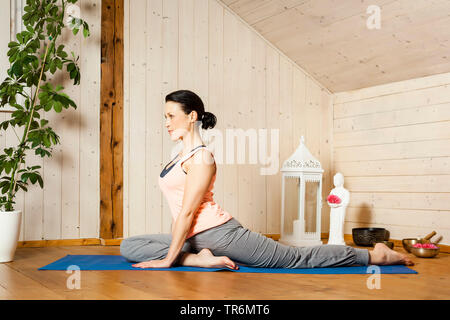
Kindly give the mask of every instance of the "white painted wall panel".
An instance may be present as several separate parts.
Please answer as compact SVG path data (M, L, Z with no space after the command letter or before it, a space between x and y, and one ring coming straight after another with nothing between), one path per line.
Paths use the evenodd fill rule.
M180 89L189 89L199 94L205 104L206 110L214 113L218 119L216 129L221 131L226 145L226 129L254 129L273 128L281 131L279 146L281 154L278 165L295 150L303 133L311 151L321 160L324 166L331 167L331 130L322 129L322 116L326 113L325 120L332 117L331 95L299 68L220 2L215 0L165 0L135 1L125 0L125 7L125 46L125 140L124 181L126 181L124 211L124 237L144 233L170 233L171 216L168 206L157 185L157 178L164 165L169 161L176 146L169 138L163 123L164 98L170 92ZM245 164L237 164L236 154L233 165L226 163L226 152L222 160L215 149L218 168L214 199L245 226L253 230L264 233L280 233L281 187L281 174L266 176L260 174L261 163L250 165L248 156ZM329 208L323 207L322 232L327 232ZM324 185L330 185L328 174ZM268 148L270 152L270 135Z
M41 111L41 118L49 119L49 124L60 137L61 144L54 147L52 158L41 158L32 152L27 152L27 166L42 165L40 171L44 181L44 189L40 188L37 184L29 186L28 192L18 191L16 208L23 211L22 227L20 241L41 240L91 238L97 238L99 234L99 134L100 86L100 42L101 4L100 0L81 0L76 4L80 7L81 17L89 22L91 36L85 40L80 32L75 38L69 30L65 30L57 44L65 44L67 52L74 51L75 55L80 55L79 63L82 77L80 86L74 86L68 76L49 78L52 82L63 85L66 93L77 103L78 109L64 110L59 114ZM20 21L25 0L10 0L2 4L1 21L5 25L0 28L0 64L2 81L10 64L6 61L7 44L23 27ZM1 140L1 147L16 145L18 141L16 134L21 137L21 129L16 129L16 133L9 129ZM3 112L6 108L1 113L1 119L6 120L10 114Z
M450 244L450 176L449 165L450 149L449 102L450 73L416 79L349 92L343 92L335 95L334 114L334 169L343 173L346 178L345 185L351 192L351 200L345 226L345 233L351 234L351 228L362 226L378 226L387 228L391 233L391 238L398 239L409 237L423 236L434 230L443 237L442 244Z

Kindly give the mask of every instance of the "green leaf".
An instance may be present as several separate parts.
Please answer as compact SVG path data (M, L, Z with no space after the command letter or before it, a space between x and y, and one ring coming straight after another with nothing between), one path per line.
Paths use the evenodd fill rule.
M10 157L11 157L14 149L12 147L10 148L4 148L4 152Z
M43 180L41 176L37 176L39 177L37 178L40 186L42 189L44 184L43 181Z
M76 70L72 70L70 73L70 78L72 79L76 78L76 77L78 73L79 72L75 69Z
M38 96L41 102L44 103L48 100L48 93L45 91L41 91Z
M84 38L86 38L90 36L90 32L89 29L83 28L83 34Z
M6 194L8 192L9 188L9 186L4 186L6 187L3 187L1 191L3 193L1 194Z
M10 162L6 162L5 165L4 169L5 169L6 174L9 174L11 170L12 169L11 164Z
M59 141L58 137L53 131L50 135L52 141L55 146Z
M56 65L54 60L53 59L50 63L50 68L49 68L51 73L54 74L56 71L57 66Z
M34 60L33 58L32 65L34 69L38 69L39 65L39 61L35 56L35 58Z
M7 56L10 57L10 60L11 64L14 60L15 61L15 56L19 50L18 47L14 47L7 51ZM12 59L13 59L12 62L11 59Z
M41 155L39 156L44 157L46 156L51 157L51 153L48 151L44 149L39 147L40 148L36 148L35 153L37 155Z
M37 180L37 174L35 173L30 173L30 180L32 184L35 184Z
M61 102L57 101L55 101L54 106L54 108L55 112L60 113L62 110L63 106Z
M23 44L23 37L21 33L17 33L16 36L16 37L20 44Z
M44 105L44 111L47 112L51 110L53 105L52 103L48 103Z
M62 51L59 55L59 57L63 58L63 59L67 57L69 55L64 51Z
M22 61L17 61L16 64L15 62L11 68L12 73L17 77L20 77L23 73L23 66L21 62Z
M39 141L37 140L33 140L27 139L31 141L32 141L32 146L30 147L34 148L39 145L40 145Z
M4 187L4 186L9 184L9 181L5 180L1 182L0 183L0 187Z
M49 138L47 134L46 134L44 135L43 136L43 142L44 146L48 148L52 146L51 145Z
M50 2L45 8L45 14L47 14L50 10L52 8L52 4Z
M28 191L26 187L24 187L26 186L20 183L17 183L18 186L26 192Z
M1 125L1 126L3 130L7 130L9 123L9 121L4 121Z
M67 68L67 71L70 72L75 69L76 69L76 67L74 63L69 63L66 68Z
M28 178L29 178L29 173L23 173L21 176L21 181L25 183L26 183Z
M58 69L62 70L63 66L63 64L61 60L59 59L55 59L55 64Z

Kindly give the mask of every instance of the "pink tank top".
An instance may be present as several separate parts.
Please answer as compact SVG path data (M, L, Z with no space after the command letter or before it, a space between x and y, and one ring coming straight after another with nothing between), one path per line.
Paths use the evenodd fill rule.
M183 197L186 179L186 174L182 167L182 164L199 150L207 146L202 145L195 148L188 153L176 162L170 164L170 166L163 169L158 180L160 188L167 200L173 217L173 222L174 224L182 208ZM195 213L191 226L187 236L187 239L203 231L222 224L233 218L231 214L223 210L213 199L213 189L216 178L216 174L215 173L199 207Z

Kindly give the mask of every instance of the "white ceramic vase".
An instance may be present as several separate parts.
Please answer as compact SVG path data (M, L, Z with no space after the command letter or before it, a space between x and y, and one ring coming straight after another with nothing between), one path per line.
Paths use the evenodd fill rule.
M19 211L0 211L0 263L9 262L13 260L19 237L20 233L21 221L22 215L22 211L18 210Z

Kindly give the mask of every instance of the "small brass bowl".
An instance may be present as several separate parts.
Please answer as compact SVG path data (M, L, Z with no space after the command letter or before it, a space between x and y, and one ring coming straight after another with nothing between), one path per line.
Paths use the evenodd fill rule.
M376 243L382 243L389 247L392 250L394 248L394 244L393 242L384 240L385 241L381 241L373 242L372 244L374 247Z
M423 258L431 258L435 256L439 253L440 250L439 247L437 249L425 248L419 248L411 247L411 254L412 252L415 256Z
M420 243L425 243L423 239L421 238L407 238L402 240L402 244L405 250L409 253L411 253L411 249L415 244Z

